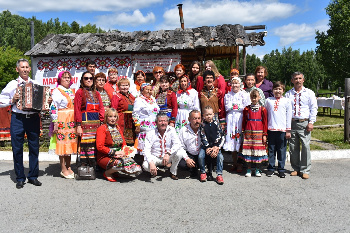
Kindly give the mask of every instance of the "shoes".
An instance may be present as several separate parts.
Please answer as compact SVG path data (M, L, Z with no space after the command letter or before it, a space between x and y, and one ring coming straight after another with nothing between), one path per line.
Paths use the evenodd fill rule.
M176 180L178 180L178 177L175 175L171 173L170 174L171 179Z
M290 175L293 176L298 176L299 174L299 172L297 171L293 171L293 173L292 171Z
M285 178L285 173L283 172L279 172L279 177L281 178Z
M269 170L266 172L267 177L271 177L272 176L274 172Z
M117 180L110 177L107 177L105 173L103 173L104 178L105 178L110 182L117 182Z
M67 176L62 173L64 172L60 172L61 177L62 177L66 179L74 179L74 173L67 175Z
M220 185L223 185L224 183L224 181L222 175L218 175L216 178L216 182Z
M211 173L209 174L207 174L207 181L213 181L214 179Z
M302 179L309 179L309 174L303 173L302 175Z
M39 179L28 179L28 183L32 184L36 186L40 186L43 184L39 181L37 180Z
M206 173L201 173L200 176L200 180L201 182L205 182L207 178L207 177Z
M247 171L245 175L245 177L251 177L251 169L247 169Z
M257 169L255 171L255 176L257 177L261 177L262 176L260 171L261 170Z
M19 189L23 188L24 186L24 181L18 181L16 184L16 188Z

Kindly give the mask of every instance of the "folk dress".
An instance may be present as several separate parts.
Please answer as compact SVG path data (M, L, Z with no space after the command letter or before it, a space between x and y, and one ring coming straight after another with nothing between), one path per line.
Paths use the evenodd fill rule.
M132 116L134 123L136 126L140 126L140 132L137 138L138 138L138 150L143 154L144 145L145 143L145 139L147 132L155 128L156 128L156 124L155 120L157 115L160 110L154 97L147 98L142 95L141 96L135 99L134 107L133 109Z
M170 123L174 123L175 125L175 120L177 115L178 109L176 93L170 90L166 90L168 91L163 91L157 94L156 99L158 105L160 109L160 112L164 112L169 117L170 121Z
M189 87L186 91L180 90L176 93L178 106L178 111L175 122L175 128L177 133L179 133L180 129L189 123L188 120L189 114L192 110L196 110L200 111L200 106L199 102L198 93L197 91Z
M94 91L83 88L80 88L76 93L75 98L74 113L74 117L77 125L81 125L82 130L82 134L80 144L80 159L81 163L88 164L91 166L96 166L95 152L96 154L96 131L99 126L104 119L104 108L101 97L98 91Z
M247 162L256 163L260 163L268 160L267 156L266 147L262 140L263 136L267 136L267 112L266 108L261 106L259 105L250 105L244 108L243 113L243 118L242 129L244 137L242 155L238 155Z
M250 99L249 95L244 91L240 91L236 93L231 90L231 91L226 94L224 98L224 102L226 113L226 124L227 122L226 131L227 131L226 136L225 145L224 143L223 149L227 151L235 151L240 152L241 146L243 140L242 135L242 131L243 111L246 106L250 103Z
M132 158L126 155L121 158L115 158L113 154L117 151L123 150L126 145L122 132L118 126L112 126L105 124L97 129L96 139L97 155L97 162L99 166L106 170L112 169L116 171L120 171L129 174L139 175L142 171L141 166L136 163Z
M67 156L77 152L77 142L76 127L74 119L74 107L73 103L75 95L75 93L73 89L62 87L64 86L59 85L56 89L53 90L52 95L53 100L50 109L50 114L53 123L57 122L58 126L58 132L52 135L51 141L55 143L55 153L60 156Z
M127 94L123 94L119 91L117 94L113 96L112 103L112 107L116 109L118 113L119 118L118 121L118 125L120 128L125 140L128 146L129 145L133 145L135 141L136 137L134 132L135 128L133 122L132 114L133 108L134 106L135 98L129 91Z

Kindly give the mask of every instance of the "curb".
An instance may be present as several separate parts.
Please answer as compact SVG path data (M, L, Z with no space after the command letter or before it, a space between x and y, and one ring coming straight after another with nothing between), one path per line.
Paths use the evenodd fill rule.
M312 160L320 160L341 159L350 159L350 150L315 150L311 151L311 156ZM39 161L55 162L59 162L59 157L53 153L51 152L40 152L39 155ZM1 151L0 160L7 161L11 161L13 160L13 156L12 151ZM231 162L232 160L230 153L226 152L223 153L224 157L224 161L227 162ZM24 152L23 161L29 162L28 156L29 152ZM76 161L75 160L76 155L72 155L72 161ZM287 161L289 161L289 154L287 151Z

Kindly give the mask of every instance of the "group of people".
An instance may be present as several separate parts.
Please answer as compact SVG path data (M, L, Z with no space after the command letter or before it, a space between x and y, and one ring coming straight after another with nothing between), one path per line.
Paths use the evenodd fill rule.
M246 177L261 176L260 163L268 161L267 177L275 173L275 158L277 153L278 164L277 169L279 177L285 178L286 145L289 138L293 176L299 175L304 179L308 179L311 165L309 141L317 113L317 101L314 93L303 86L304 76L299 72L292 73L292 80L294 87L283 96L286 87L280 82L273 83L267 80L267 68L258 65L254 73L246 74L242 83L238 70L232 68L228 84L212 61L205 62L205 69L201 73L201 63L196 61L191 64L187 75L185 67L181 64L175 65L174 76L168 76L162 67L154 66L152 83L146 82L146 75L141 69L134 74L134 89L128 79L118 77L118 70L113 68L108 70L107 76L103 73L95 73L96 64L90 60L86 66L87 71L82 74L79 90L71 89L72 77L69 71L60 71L57 81L57 87L53 90L50 114L52 119L51 136L51 144L60 158L61 176L67 179L74 179L74 173L71 168L71 154L79 152L80 162L94 167L97 165L105 170L104 177L111 182L117 181L118 172L134 175L140 174L143 170L150 173L151 177L156 177L159 165L169 169L171 178L177 180L177 168L188 169L192 177L199 177L200 181L214 180L212 173L215 166L217 175L215 180L219 184L223 184L223 160L222 149L232 152L233 163L232 170L241 173L246 166ZM11 82L4 88L0 96L0 106L12 105L11 137L17 181L16 188L22 188L26 179L23 170L23 137L25 132L28 137L30 168L28 182L39 186L38 176L39 122L39 113L18 110L15 103L18 99L15 88L23 82L36 82L28 77L30 70L28 61L22 59L17 62L18 79ZM136 163L126 152L128 147L137 149L141 162ZM303 144L300 155L300 140Z

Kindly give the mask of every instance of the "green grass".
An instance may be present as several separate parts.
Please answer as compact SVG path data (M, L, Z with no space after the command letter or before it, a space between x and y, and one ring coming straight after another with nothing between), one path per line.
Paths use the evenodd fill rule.
M6 142L5 145L0 146L0 151L12 151L12 147L10 143L11 142ZM43 143L39 148L39 152L48 152L49 148L49 147L50 146L45 143ZM24 143L23 150L24 152L28 152L29 151L28 147L28 143Z
M333 115L333 111L332 114L332 116L326 115L322 115L318 114L316 121L314 125L331 125L340 124L344 124L344 116L339 117L339 109L338 111L338 115Z
M344 128L342 127L337 127L339 128L320 129L314 129L312 132L312 137L320 140L334 145L338 147L340 148L338 149L350 149L350 145L349 143L345 143L343 142L344 138Z

